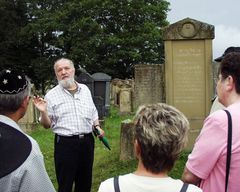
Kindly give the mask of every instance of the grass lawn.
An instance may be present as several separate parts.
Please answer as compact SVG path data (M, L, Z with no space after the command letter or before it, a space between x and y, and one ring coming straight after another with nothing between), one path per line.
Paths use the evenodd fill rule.
M121 122L126 119L132 119L133 116L119 116L117 108L113 107L111 109L111 114L105 119L104 126L105 134L109 142L111 147L111 151L105 148L99 140L95 140L95 155L93 175L93 179L92 192L97 192L100 182L110 177L117 175L128 173L134 171L136 167L136 160L124 161L119 161L120 147L120 132ZM56 189L57 189L57 184L55 175L53 155L54 135L51 130L47 130L43 128L39 125L37 129L30 134L34 138L37 140L43 153L47 171ZM180 178L187 158L188 153L184 151L176 164L170 175L175 178Z

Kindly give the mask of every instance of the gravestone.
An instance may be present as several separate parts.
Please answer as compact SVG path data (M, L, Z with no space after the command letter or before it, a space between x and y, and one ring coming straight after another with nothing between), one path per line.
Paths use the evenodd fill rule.
M32 101L33 100L30 100L27 110L25 114L18 122L19 125L24 132L29 133L36 127L37 121L37 112L38 112L35 107Z
M121 88L120 95L120 101L119 106L120 114L130 114L132 111L132 105L131 101L132 93L132 89L130 88L123 88L122 90Z
M171 25L165 28L163 35L165 46L165 77L166 99L166 103L174 106L185 114L190 122L191 128L189 134L189 140L187 148L191 149L207 115L209 114L211 103L213 85L212 76L212 39L214 39L214 26L190 18L186 18Z
M103 117L108 115L110 108L110 86L111 76L108 75L104 73L95 73L91 75L94 80L94 96L102 97L104 102L103 104L103 108L104 108L103 114L100 114L100 116L104 116Z
M101 96L93 96L93 100L98 112L99 118L101 121L103 118L105 113L104 100Z
M76 79L77 82L87 85L91 92L91 93L93 97L94 87L94 80L92 76L88 73L81 73Z
M134 149L134 143L133 128L134 124L133 123L130 119L127 119L121 122L120 144L120 160L130 160L135 158Z
M119 105L118 96L118 95L120 91L120 88L121 84L119 87L119 83L123 84L122 83L123 80L116 78L112 80L110 84L110 103L114 105Z
M134 76L135 80L134 89L134 109L137 109L140 105L152 103L156 103L163 102L165 101L164 84L164 68L162 64L136 64L134 68Z

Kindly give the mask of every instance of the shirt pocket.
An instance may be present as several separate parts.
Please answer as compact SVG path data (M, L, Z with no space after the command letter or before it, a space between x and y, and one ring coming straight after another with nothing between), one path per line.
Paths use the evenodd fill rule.
M75 102L76 106L76 112L79 117L90 123L92 122L93 114L93 109L94 109L92 104L90 104L92 103L86 100L84 103L82 100L77 99L76 101L75 99L76 104Z
M51 117L54 122L57 122L59 118L63 118L63 117L67 116L67 113L72 113L72 112L74 109L72 105L73 104L68 103L64 101L57 101L59 102L55 102L51 107L51 111L52 111Z

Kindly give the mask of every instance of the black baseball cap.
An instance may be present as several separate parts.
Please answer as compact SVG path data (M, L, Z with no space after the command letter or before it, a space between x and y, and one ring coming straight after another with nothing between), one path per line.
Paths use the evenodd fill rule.
M229 54L227 53L236 52L240 52L240 47L228 47L223 54L223 55L215 59L214 60L218 62L221 62L225 55Z

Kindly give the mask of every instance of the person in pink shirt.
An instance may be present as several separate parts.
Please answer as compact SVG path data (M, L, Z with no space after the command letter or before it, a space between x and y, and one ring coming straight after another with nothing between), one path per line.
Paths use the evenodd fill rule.
M196 141L192 151L188 158L182 177L183 182L195 184L200 186L204 192L225 192L226 165L227 149L228 127L228 120L226 112L223 110L218 110L209 115L205 120L203 127ZM228 185L228 192L236 192L240 190L240 183L238 180L240 176L240 52L233 52L225 55L220 64L219 71L219 78L217 84L217 93L220 103L222 103L230 113L232 118L232 143L231 156L230 171Z

